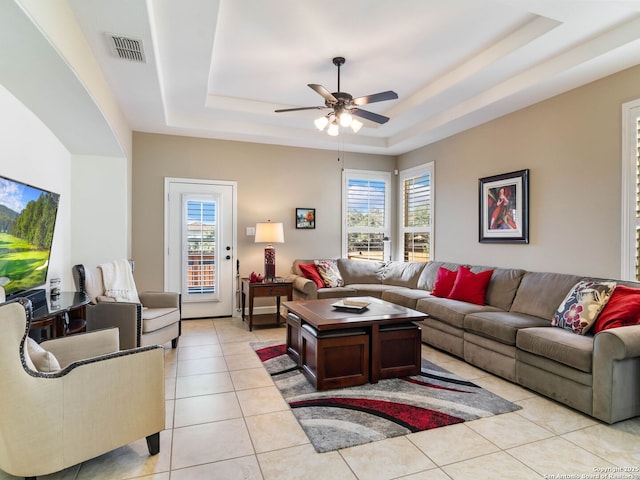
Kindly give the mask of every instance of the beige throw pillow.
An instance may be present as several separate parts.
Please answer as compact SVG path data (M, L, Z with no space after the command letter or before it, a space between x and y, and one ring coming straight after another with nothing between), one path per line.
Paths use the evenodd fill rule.
M321 277L324 282L325 286L331 288L344 286L344 281L341 275L337 265L336 261L332 260L315 260L314 262Z
M39 372L54 372L62 369L56 358L52 353L45 350L33 339L31 337L27 337L25 355L28 366Z

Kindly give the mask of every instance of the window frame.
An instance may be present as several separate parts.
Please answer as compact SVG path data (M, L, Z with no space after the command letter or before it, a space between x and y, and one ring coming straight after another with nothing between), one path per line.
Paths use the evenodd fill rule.
M391 205L390 201L391 189L391 173L383 171L364 170L356 169L344 169L342 172L342 221L343 228L342 233L342 244L341 248L342 254L342 258L348 258L348 237L350 233L380 233L379 227L349 227L347 223L348 217L348 202L349 180L371 180L384 182L385 186L384 205L384 217L383 236L389 237L391 232L390 221L390 213Z
M621 198L621 279L636 281L637 255L636 231L640 226L640 216L638 216L636 207L638 196L637 188L638 172L638 144L639 140L638 123L640 116L640 99L622 104L622 133Z
M398 232L396 246L394 253L395 258L404 262L404 234L416 231L416 229L427 230L429 234L429 260L433 260L434 256L434 223L435 174L434 161L424 164L402 170L398 173L398 219L397 226ZM430 213L429 211L430 224L427 228L419 227L405 227L404 222L404 214L405 198L404 183L407 179L420 177L425 174L429 174L430 178Z

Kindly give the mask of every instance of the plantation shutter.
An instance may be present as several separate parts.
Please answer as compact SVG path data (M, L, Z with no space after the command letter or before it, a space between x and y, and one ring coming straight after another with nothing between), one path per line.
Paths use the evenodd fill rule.
M186 204L187 212L187 225L186 232L187 257L185 260L187 264L187 295L193 295L212 294L216 293L215 277L216 261L215 257L216 245L216 214L217 206L215 201L199 200L187 200Z
M432 194L432 166L428 165L402 172L400 179L402 188L402 198L401 213L402 223L401 227L402 239L402 256L404 261L418 261L425 262L431 259L432 227L432 213L433 209Z
M635 260L635 279L636 281L640 280L640 118L636 118L635 127L636 140L635 159L635 207L636 218L635 225L636 251Z
M349 171L346 176L346 191L344 204L346 232L346 258L365 260L383 260L384 247L383 240L389 233L388 222L389 174L358 171Z

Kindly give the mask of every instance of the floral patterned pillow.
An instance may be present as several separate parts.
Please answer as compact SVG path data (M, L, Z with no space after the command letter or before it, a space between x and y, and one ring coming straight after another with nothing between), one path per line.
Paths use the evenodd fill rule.
M578 334L584 335L591 327L595 322L599 314L606 305L616 286L616 282L606 282L582 281L577 283L567 295L558 308L552 320L552 325L562 328L568 329Z
M337 266L336 261L332 260L315 260L314 262L321 277L324 282L325 287L339 287L344 286L344 281Z

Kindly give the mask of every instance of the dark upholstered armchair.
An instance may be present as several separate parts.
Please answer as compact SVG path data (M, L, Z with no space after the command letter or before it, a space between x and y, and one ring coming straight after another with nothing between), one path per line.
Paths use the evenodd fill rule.
M0 339L0 444L0 469L10 474L31 479L59 471L146 437L150 455L158 454L160 447L160 432L165 428L164 349L156 345L119 352L118 334L115 328L53 339L38 344L27 335L31 318L31 302L25 299L20 298L0 305L0 321L2 328Z
M173 349L177 347L181 329L181 294L173 292L145 292L137 293L141 303L124 302L116 301L112 298L105 295L105 288L100 267L89 267L81 264L73 266L73 276L77 289L87 294L90 299L90 304L86 306L88 331L116 326L120 332L120 348L125 349L156 344L164 344L171 341Z

